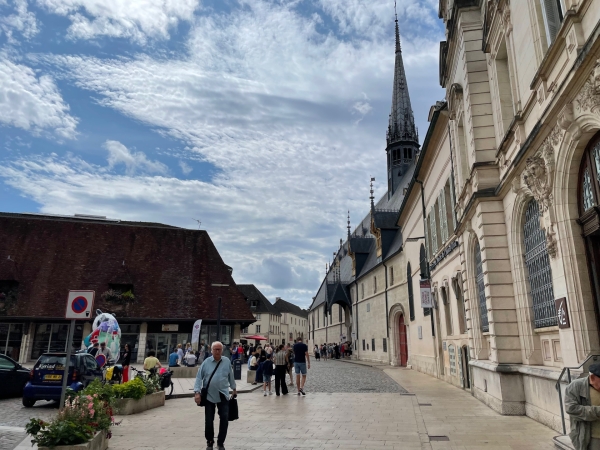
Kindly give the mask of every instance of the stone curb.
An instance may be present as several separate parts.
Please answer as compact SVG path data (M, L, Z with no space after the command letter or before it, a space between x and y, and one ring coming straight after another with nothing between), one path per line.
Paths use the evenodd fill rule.
M166 398L168 399L165 400L184 398L192 398L194 397L194 393L195 392L191 391L188 393L174 394ZM251 389L238 390L237 393L240 394L246 393L250 393L260 388L262 388L262 384L261 384Z

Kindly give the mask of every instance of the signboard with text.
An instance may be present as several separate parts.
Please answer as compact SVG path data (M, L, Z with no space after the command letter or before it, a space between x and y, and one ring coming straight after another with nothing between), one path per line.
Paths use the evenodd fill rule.
M431 283L429 279L424 280L420 280L420 284L421 306L423 308L433 308L433 301L431 291Z
M558 325L560 329L570 328L570 321L568 312L567 301L566 297L555 300L555 306L557 314Z
M174 332L178 331L179 324L163 324L162 327L162 331L165 332Z

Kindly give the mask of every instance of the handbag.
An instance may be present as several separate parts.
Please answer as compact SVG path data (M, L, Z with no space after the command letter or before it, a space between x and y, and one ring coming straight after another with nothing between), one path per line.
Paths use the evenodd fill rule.
M200 396L200 402L198 406L202 407L206 406L208 393L208 387L209 387L213 377L215 374L219 366L222 361L222 358L217 364L210 377L206 386L201 389Z
M228 421L233 421L239 419L239 413L237 400L236 398L232 396L229 401L229 408Z

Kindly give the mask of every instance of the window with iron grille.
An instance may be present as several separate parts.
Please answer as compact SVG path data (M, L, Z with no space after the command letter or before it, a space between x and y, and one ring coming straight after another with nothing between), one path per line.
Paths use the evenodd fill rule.
M534 316L535 329L550 326L557 325L557 316L555 306L551 269L547 250L545 233L540 227L539 217L540 217L538 202L533 199L528 204L525 215L524 232L525 262L528 273L527 279L529 284Z
M489 325L485 291L484 274L483 274L481 253L480 248L479 242L477 240L475 251L476 279L478 298L480 316L481 328L482 332L489 332Z
M383 338L383 352L387 352L387 342L386 338Z

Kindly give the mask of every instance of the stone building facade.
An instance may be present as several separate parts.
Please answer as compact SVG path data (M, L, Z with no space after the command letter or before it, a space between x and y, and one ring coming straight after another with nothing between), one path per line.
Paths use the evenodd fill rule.
M469 390L473 395L501 414L527 415L555 429L562 430L559 398L555 386L563 367L578 367L591 355L600 354L598 319L600 295L600 76L600 3L592 0L440 0L438 12L446 27L446 40L440 44L440 82L447 96L431 108L429 127L402 200L398 206L395 224L402 235L399 250L364 275L350 276L347 284L350 318L346 321L356 347L354 357L408 366ZM316 337L338 325L325 318L317 297L308 320ZM429 280L434 308L420 308L420 280ZM359 263L363 253L352 252L352 240L346 250L353 256L348 264ZM344 280L344 259L332 264ZM388 338L385 353L378 339ZM322 319L313 325L313 312Z

